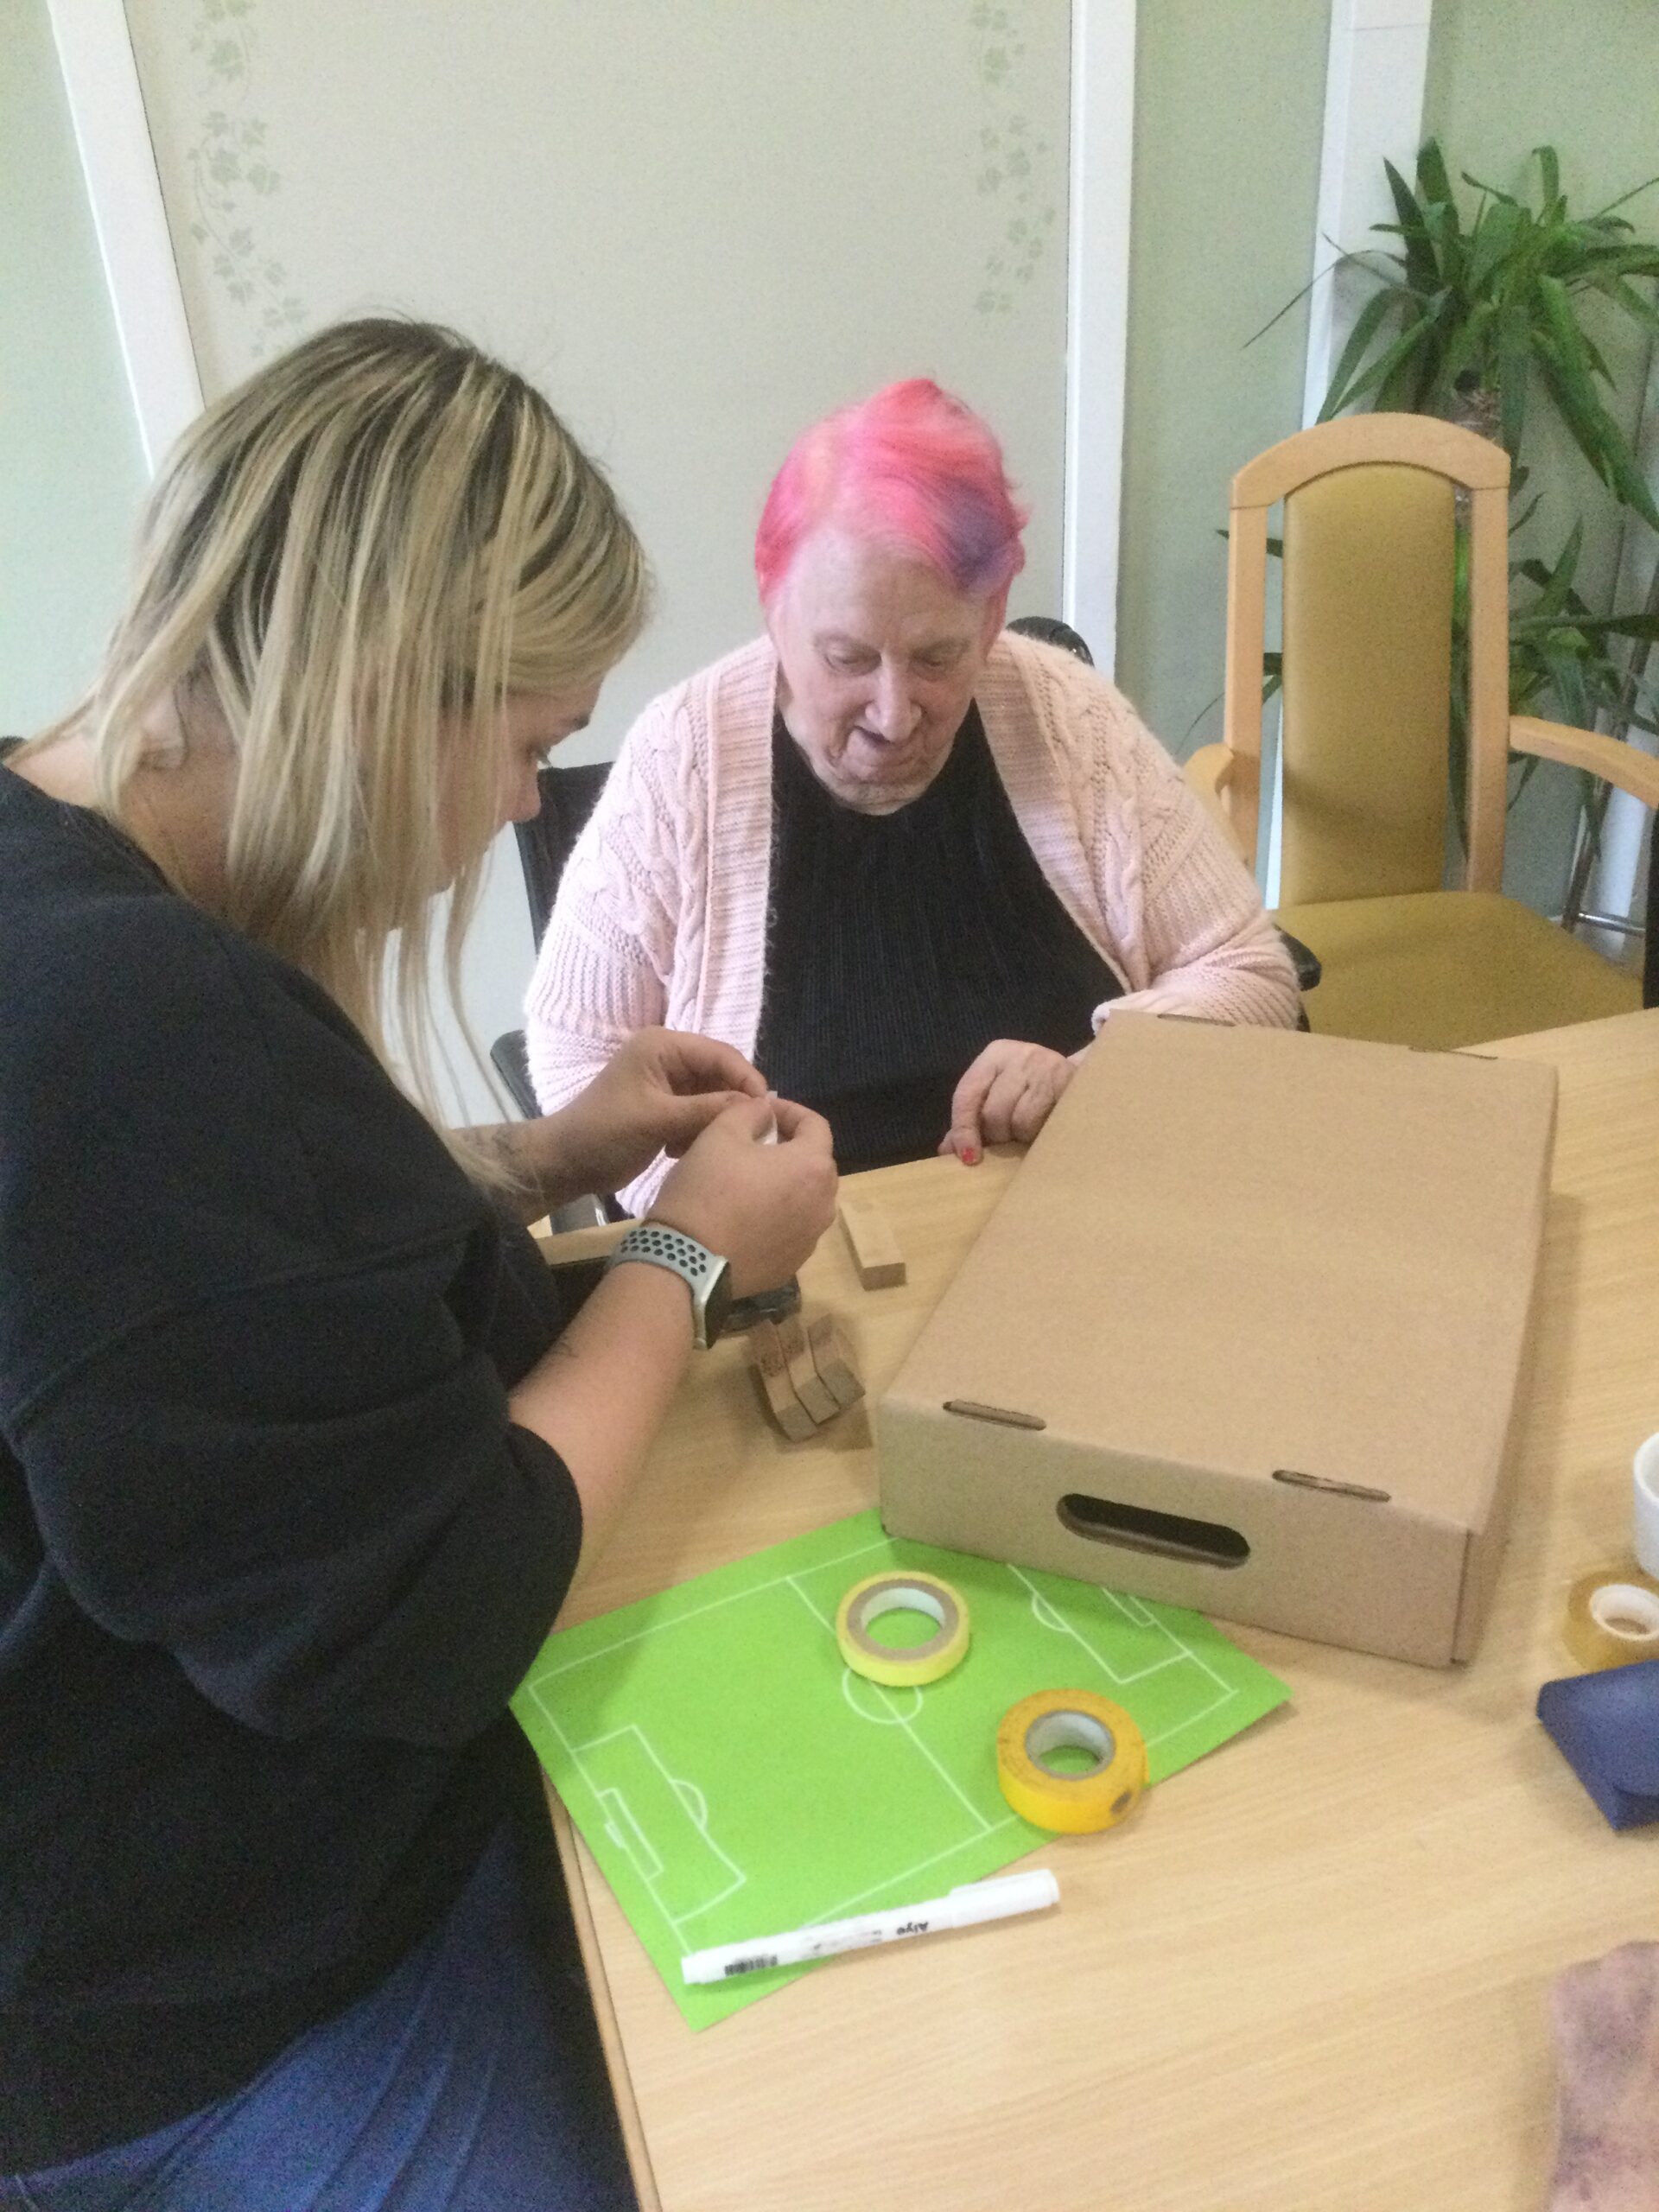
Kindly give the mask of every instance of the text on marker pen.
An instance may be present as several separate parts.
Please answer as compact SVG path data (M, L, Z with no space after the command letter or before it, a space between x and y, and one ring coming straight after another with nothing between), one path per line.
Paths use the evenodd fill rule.
M810 1962L819 1958L947 1929L957 1929L1043 1910L1058 1903L1058 1880L1046 1869L1032 1871L960 1886L943 1897L736 1943L713 1947L683 1957L682 1974L686 1984L713 1984L755 1972Z

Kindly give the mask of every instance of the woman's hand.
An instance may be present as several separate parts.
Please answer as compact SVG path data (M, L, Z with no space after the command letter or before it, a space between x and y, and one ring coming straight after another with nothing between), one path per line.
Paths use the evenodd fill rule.
M1038 1135L1076 1071L1071 1059L1038 1045L1009 1039L994 1041L975 1059L957 1085L953 1096L951 1128L937 1149L941 1155L954 1154L968 1166L977 1164L986 1145L1007 1141L1029 1142Z
M541 1192L548 1207L588 1193L613 1194L643 1173L662 1151L677 1158L736 1100L765 1096L765 1079L735 1048L699 1035L650 1027L631 1035L605 1068L568 1107L525 1127L535 1146Z
M732 1104L703 1130L666 1179L649 1217L691 1236L729 1262L733 1294L740 1299L776 1287L798 1272L834 1218L838 1183L829 1125L818 1115L785 1100L766 1097Z
M657 1431L692 1351L690 1307L684 1286L663 1268L626 1265L607 1274L550 1351L513 1389L509 1402L513 1420L543 1437L563 1458L582 1501L582 1567L594 1556ZM690 1235L728 1261L734 1294L745 1297L785 1282L808 1256L834 1217L837 1180L828 1123L796 1104L764 1096L728 1105L697 1135L667 1178L650 1217Z

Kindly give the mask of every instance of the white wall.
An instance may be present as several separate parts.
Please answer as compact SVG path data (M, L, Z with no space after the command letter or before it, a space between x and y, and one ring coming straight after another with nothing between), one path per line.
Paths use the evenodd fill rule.
M102 640L119 607L133 518L145 475L45 0L0 0L0 734L28 734L67 710L92 676Z
M660 592L654 627L609 685L584 755L607 756L644 701L757 628L748 547L766 486L793 435L822 411L900 375L931 373L962 393L997 426L1034 513L1014 609L1058 609L1064 453L1069 10L1051 0L836 0L835 5L753 0L406 0L391 10L323 0L126 0L130 23L195 349L210 397L295 335L343 314L391 306L451 322L531 374L612 474L655 562ZM514 1025L532 953L515 858L500 850L468 956L467 1007L482 1039Z

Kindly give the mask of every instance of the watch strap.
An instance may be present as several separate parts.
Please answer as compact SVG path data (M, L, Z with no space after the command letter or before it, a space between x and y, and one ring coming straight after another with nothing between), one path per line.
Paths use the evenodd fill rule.
M705 1349L718 1330L718 1319L711 1329L711 1304L728 1275L728 1262L688 1235L648 1218L629 1228L606 1262L606 1271L631 1261L653 1265L679 1275L691 1290L695 1342Z

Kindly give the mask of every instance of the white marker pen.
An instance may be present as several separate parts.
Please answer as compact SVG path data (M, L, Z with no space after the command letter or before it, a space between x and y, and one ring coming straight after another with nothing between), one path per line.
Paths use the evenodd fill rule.
M738 1943L715 1946L683 1957L682 1973L686 1984L715 1983L750 1973L810 1961L825 1956L942 1929L961 1928L1045 1909L1058 1903L1058 1881L1047 1869L1033 1871L959 1886L943 1897Z

